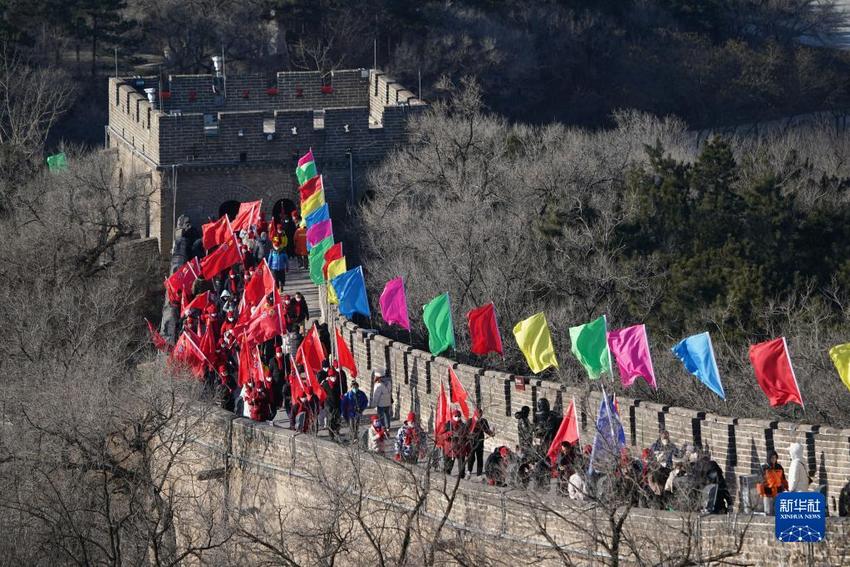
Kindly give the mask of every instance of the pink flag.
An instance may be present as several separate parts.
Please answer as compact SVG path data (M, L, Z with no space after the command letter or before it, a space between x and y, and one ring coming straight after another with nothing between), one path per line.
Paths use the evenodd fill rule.
M653 389L657 389L645 326L641 324L629 327L608 332L607 337L610 351L617 361L622 385L627 388L632 385L638 376L642 377Z
M382 316L385 321L390 324L396 324L409 331L410 327L404 285L402 277L398 277L388 281L380 297L380 304Z
M332 221L329 219L316 223L307 229L307 243L309 247L313 247L321 241L328 237L333 235Z

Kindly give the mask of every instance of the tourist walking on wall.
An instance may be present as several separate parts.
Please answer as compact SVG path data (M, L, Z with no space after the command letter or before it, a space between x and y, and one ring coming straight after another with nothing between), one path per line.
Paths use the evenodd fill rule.
M481 476L483 472L484 462L484 443L485 435L492 437L495 435L486 418L483 417L483 409L477 406L476 411L477 419L471 420L470 430L471 450L468 461L468 471L471 475L475 465L477 462L476 476Z
M299 226L294 234L294 252L299 264L302 268L307 268L307 237L306 233L307 229L303 226Z
M357 381L352 381L351 388L343 397L341 408L341 412L343 417L348 423L351 433L351 437L354 441L358 438L359 424L362 413L368 406L368 400L366 394L360 389Z
M768 454L768 463L763 468L763 481L757 484L757 491L763 498L763 506L766 515L773 515L774 511L774 502L776 495L788 489L788 482L785 476L784 469L778 461L778 456L777 452L772 450Z
M533 447L533 427L529 420L530 410L530 406L523 406L519 411L515 413L515 417L517 420L517 426L519 446L529 455Z
M410 412L403 424L399 429L396 438L396 451L395 460L407 463L417 463L425 448L425 433L417 422L415 412Z
M272 249L269 255L268 260L269 267L272 272L276 283L280 290L283 291L285 283L285 276L288 269L288 258L285 250L286 242L286 237L281 232L272 239ZM278 231L282 231L282 227L278 226Z
M789 466L788 485L789 492L803 492L808 491L810 482L807 468L804 464L803 460L804 456L802 444L794 443L789 446L789 453L791 458L791 462Z
M378 415L383 422L385 428L389 430L391 425L392 403L391 393L388 387L383 381L383 376L380 374L376 374L375 381L372 394L371 405L377 409Z
M455 410L453 414L452 419L445 424L443 432L444 444L444 470L446 474L451 475L456 460L458 461L459 469L459 477L464 479L465 473L465 460L469 454L470 450L470 443L468 427L466 423L462 421L461 411Z

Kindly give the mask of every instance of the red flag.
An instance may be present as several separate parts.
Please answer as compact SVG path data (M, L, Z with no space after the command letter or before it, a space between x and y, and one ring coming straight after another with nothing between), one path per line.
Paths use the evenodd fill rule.
M212 369L216 371L218 363L217 340L213 326L214 325L208 324L203 335L200 340L199 347L203 354L210 363Z
M562 443L567 442L574 444L579 441L578 424L575 408L574 399L570 404L563 418L559 428L549 448L547 455L550 461L554 465L557 461L558 455Z
M209 363L199 346L199 339L195 333L188 329L184 329L178 338L170 356L171 363L180 363L188 367L196 377L202 378L204 374L205 368Z
M451 367L449 368L450 388L452 403L458 404L465 420L470 418L470 412L467 400L468 400L468 394L459 380Z
M307 394L307 389L297 369L297 365L291 354L290 357L291 367L292 371L290 375L291 398L293 401L297 399L303 394Z
M243 338L240 344L238 359L239 366L238 368L237 383L240 387L252 382L254 362L253 357L253 347Z
M804 407L803 401L791 362L784 336L773 340L751 345L749 349L749 355L759 385L766 395L772 407L780 406L792 402Z
M230 237L215 250L201 261L201 273L204 279L210 279L218 274L222 271L242 261L242 257L239 245L236 241L235 237L232 233Z
M237 214L232 223L232 231L237 232L249 229L251 225L259 226L261 217L262 200L250 202L241 203Z
M448 403L444 387L442 381L440 383L440 391L437 400L434 424L434 431L435 445L438 447L443 447L445 442L444 429L450 418L449 415Z
M485 355L491 352L495 352L501 355L503 354L503 348L502 341L496 319L495 307L492 302L481 307L473 309L467 313L467 317L470 336L472 342L471 347L471 352L480 355Z
M206 223L202 225L202 241L204 249L208 251L227 239L229 233L228 220L227 215L223 215L216 221Z
M165 281L165 286L168 298L171 303L180 303L192 295L192 286L195 280L199 277L201 272L199 263L197 258L193 258L192 260L183 264L170 276Z
M278 302L278 293L274 278L268 266L267 262L264 258L262 262L252 276L249 282L244 286L243 299L241 311L244 311L245 306L252 307L257 305L266 297L270 294L275 294L275 303Z
M151 341L156 349L162 351L166 352L170 350L170 346L166 340L156 329L149 320L145 319L148 329L150 336Z
M309 388L311 389L313 393L321 402L325 402L327 396L326 393L319 383L316 376L315 372L309 365L305 365L305 372L307 376L307 380Z
M197 309L203 312L210 304L210 292L208 291L195 297L192 301L187 304L185 304L181 312L181 316L186 317L191 309Z
M352 378L356 378L358 374L355 360L351 351L340 333L339 329L335 329L336 336L337 358L340 368L346 369Z
M301 203L304 201L315 193L323 188L323 183L321 174L310 179L300 186L299 191Z
M339 259L343 257L342 245L341 241L331 246L325 253L323 257L324 261L323 268L322 268L324 279L327 280L328 278L328 268L330 263L335 260Z
M327 359L327 354L319 338L315 323L305 337L298 349L296 356L296 360L316 372L322 368L322 362Z
M271 306L266 303L257 308L251 317L244 335L244 340L251 345L255 345L263 343L278 335L282 335L283 323L281 317L282 313L280 304Z

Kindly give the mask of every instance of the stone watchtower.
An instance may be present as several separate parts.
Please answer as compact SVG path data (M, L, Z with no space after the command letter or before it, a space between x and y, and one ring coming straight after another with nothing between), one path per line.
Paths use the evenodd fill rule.
M407 118L427 108L426 104L378 70L356 69L331 72L281 72L274 75L172 75L161 85L158 77L110 78L109 83L109 122L106 132L106 146L117 150L121 176L141 179L151 184L146 235L159 238L161 254L170 252L176 216L187 214L195 227L237 207L239 202L264 198L264 212L271 215L273 206L291 209L298 200L294 172L297 159L311 147L324 178L326 194L334 214L344 212L346 203L355 203L363 188L364 173L383 158L387 152L405 140ZM214 57L217 70L221 61Z

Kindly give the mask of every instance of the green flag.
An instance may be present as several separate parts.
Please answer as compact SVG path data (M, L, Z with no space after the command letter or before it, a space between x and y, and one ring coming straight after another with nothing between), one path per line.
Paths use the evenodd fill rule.
M59 171L67 169L68 165L66 156L63 151L59 153L55 154L47 157L47 163L49 171Z
M612 376L611 359L607 341L607 322L604 315L595 320L569 329L571 341L571 351L585 368L591 379L598 379L603 372L607 372Z
M325 283L323 271L324 259L324 254L333 246L334 242L333 235L322 240L312 247L309 253L309 269L311 281L318 286Z
M433 355L437 355L450 348L455 348L455 343L449 297L447 292L436 297L423 307L423 320L428 330L429 338L429 350Z

